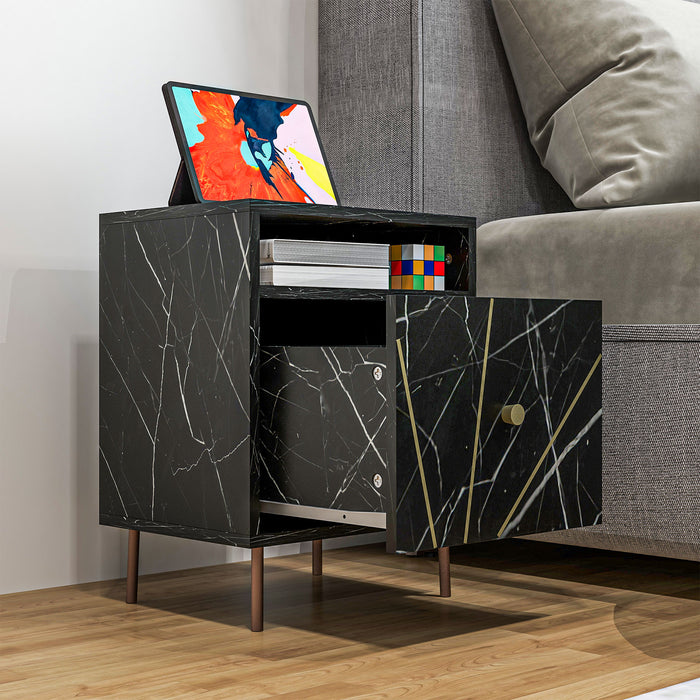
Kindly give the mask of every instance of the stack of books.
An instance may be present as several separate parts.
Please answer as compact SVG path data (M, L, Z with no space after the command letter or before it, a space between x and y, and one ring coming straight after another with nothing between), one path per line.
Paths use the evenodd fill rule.
M389 289L389 245L380 244L282 239L260 240L260 285L380 289Z

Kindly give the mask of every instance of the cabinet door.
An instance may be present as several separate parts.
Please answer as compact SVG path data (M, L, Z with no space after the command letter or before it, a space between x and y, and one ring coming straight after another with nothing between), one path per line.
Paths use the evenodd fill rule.
M601 331L600 302L478 298L461 295L436 296L413 294L393 298L396 333L396 415L395 508L388 521L389 548L398 551L418 551L510 536L582 526L601 521Z

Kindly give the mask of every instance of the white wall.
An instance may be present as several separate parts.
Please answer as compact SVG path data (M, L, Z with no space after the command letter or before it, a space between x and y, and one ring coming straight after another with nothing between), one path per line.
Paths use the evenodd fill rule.
M175 80L306 99L315 107L317 95L317 0L25 0L3 4L0 43L1 220L0 225L0 593L117 577L125 574L125 532L98 525L97 475L98 411L98 213L165 205L179 159L161 92L163 82ZM174 538L142 536L142 573L243 559L244 551Z

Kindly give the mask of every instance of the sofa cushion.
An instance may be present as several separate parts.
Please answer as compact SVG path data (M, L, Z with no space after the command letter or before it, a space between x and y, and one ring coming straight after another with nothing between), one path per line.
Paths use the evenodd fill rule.
M530 138L544 166L550 171L578 208L589 208L699 200L700 192L700 5L684 0L563 0L544 3L540 0L492 0L496 17L528 126Z
M480 296L597 299L603 299L603 322L607 324L627 324L700 323L700 201L567 212L500 220L481 225L477 232L477 291Z

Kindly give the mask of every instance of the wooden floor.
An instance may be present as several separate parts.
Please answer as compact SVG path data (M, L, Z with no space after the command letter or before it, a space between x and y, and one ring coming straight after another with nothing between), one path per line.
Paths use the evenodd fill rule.
M700 631L699 572L696 564L513 540L476 546L453 555L451 600L438 597L437 560L386 555L379 545L324 552L324 577L310 576L311 554L267 560L265 574L265 632L249 632L249 566L244 563L141 577L138 606L124 604L124 580L0 596L0 698L301 698L305 700L347 698L548 698L559 700L627 697L700 677Z

